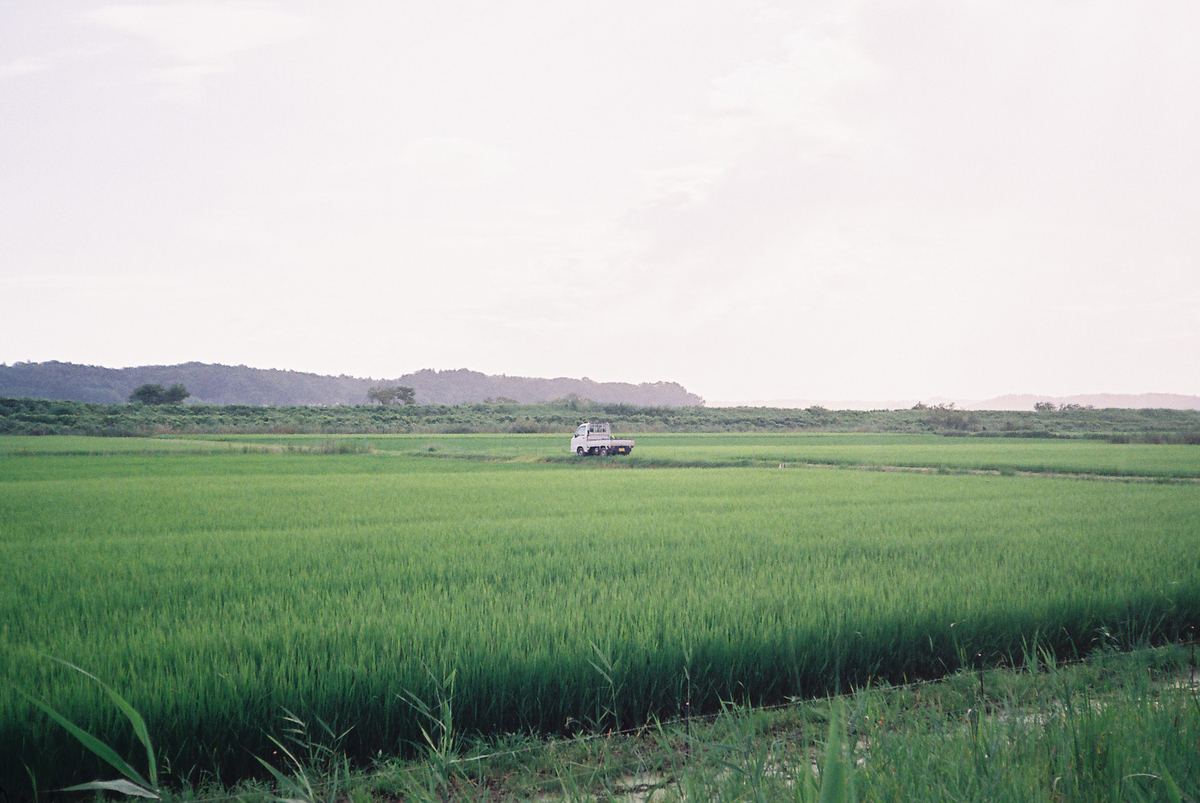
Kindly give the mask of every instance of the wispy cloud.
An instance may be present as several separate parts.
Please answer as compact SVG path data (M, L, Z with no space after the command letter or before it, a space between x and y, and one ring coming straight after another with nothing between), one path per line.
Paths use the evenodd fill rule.
M48 65L44 62L28 60L18 60L6 64L0 65L0 81L10 80L37 73L48 69Z
M154 77L168 84L192 84L209 76L228 71L237 57L243 54L303 37L308 33L307 21L296 14L266 5L237 5L225 3L186 3L175 5L115 5L96 9L84 15L84 20L130 36L151 48L170 65L155 71Z
M464 137L423 137L405 145L394 162L421 180L461 189L485 186L506 177L514 171L512 155L503 149L482 141Z
M814 160L861 142L867 135L845 120L837 103L846 90L880 82L884 71L863 51L841 24L831 22L824 26L800 28L780 37L781 54L749 61L712 80L706 107L679 120L677 164L646 174L646 205L651 206L684 207L699 204L719 191L730 173L759 158L767 143L788 142L789 159Z
M734 71L715 80L710 98L711 112L715 118L737 121L736 129L782 127L794 133L816 139L840 141L849 133L849 127L837 117L829 102L850 87L876 81L880 75L880 69L851 39L848 32L837 30L816 30L806 26L786 37L787 50L785 59L775 61L763 59L743 64Z

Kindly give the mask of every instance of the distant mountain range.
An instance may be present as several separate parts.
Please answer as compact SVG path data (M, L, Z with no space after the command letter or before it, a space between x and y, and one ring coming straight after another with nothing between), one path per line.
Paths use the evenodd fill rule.
M956 406L966 409L983 410L1032 410L1036 402L1047 401L1058 405L1073 404L1098 408L1200 410L1200 396L1162 393L1144 393L1140 394L1087 394L1059 397L1028 394L1010 394L983 401L961 401Z
M640 383L599 382L586 378L535 378L486 374L465 369L439 371L427 369L386 380L191 362L176 365L146 366L118 369L54 361L0 365L0 397L23 397L105 403L125 403L134 389L144 384L183 384L191 394L186 403L269 405L332 405L369 403L366 391L378 385L401 385L414 388L417 404L460 404L509 399L523 403L537 403L573 396L598 402L670 407L705 406L705 400L674 382ZM1011 394L984 400L969 400L938 397L902 400L837 400L791 399L708 403L709 407L752 406L783 408L823 407L833 410L907 409L922 401L925 405L950 404L965 410L1033 410L1035 402L1088 405L1098 408L1200 410L1200 396L1162 393L1137 394L1089 394L1066 396Z
M911 408L919 402L931 406L939 404L952 404L959 409L972 410L1033 410L1036 402L1050 402L1056 405L1073 404L1098 408L1200 410L1200 396L1162 393L1139 394L1088 394L1068 396L1058 396L1027 394L1009 394L985 400L967 400L938 397L920 400L825 400L791 399L738 402L713 401L708 404L713 407L736 406L757 406L777 408L804 408L818 406L833 410L879 410Z
M675 382L661 382L636 384L568 378L548 379L489 375L464 369L440 371L427 369L390 379L374 379L190 362L177 365L136 367L117 369L53 361L38 363L24 362L0 366L0 397L24 397L104 403L125 403L134 389L144 384L183 384L191 394L187 403L267 405L332 405L369 403L366 391L381 384L413 387L417 404L461 404L506 399L524 403L551 401L573 395L601 403L623 403L644 406L702 406L705 401Z

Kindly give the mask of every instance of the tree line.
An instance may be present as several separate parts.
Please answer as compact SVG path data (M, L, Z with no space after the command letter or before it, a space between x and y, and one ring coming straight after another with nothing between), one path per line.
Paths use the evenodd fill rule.
M599 402L578 397L566 397L551 402L530 404L496 400L486 403L451 405L397 402L334 406L285 406L174 404L100 404L24 398L0 398L0 434L137 436L171 432L229 434L298 433L570 433L583 421L609 421L617 432L842 432L931 433L963 437L1108 437L1135 441L1200 443L1200 411L1156 409L1094 409L1042 411L965 411L947 407L874 411L743 407L729 408L648 406Z
M139 386L131 393L129 399L131 403L152 405L169 404L180 404L191 395L183 384L176 383L167 388L155 383L150 383Z

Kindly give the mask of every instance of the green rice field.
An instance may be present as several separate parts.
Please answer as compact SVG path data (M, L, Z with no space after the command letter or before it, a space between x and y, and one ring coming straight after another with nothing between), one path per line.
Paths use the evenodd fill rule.
M134 736L95 686L46 656L77 663L118 689L144 714L164 760L179 777L218 772L233 778L257 768L289 710L349 732L342 744L361 760L419 740L419 718L405 695L434 700L437 682L454 673L453 708L457 728L483 733L604 728L677 715L685 702L709 711L725 700L763 704L868 682L931 677L974 663L1011 661L1032 640L1068 657L1099 647L1177 639L1200 615L1200 446L924 436L918 435L641 435L630 458L574 458L563 435L262 436L124 439L0 437L0 679L0 784L13 788L31 768L44 786L92 779L80 747L18 692L41 699L130 752Z

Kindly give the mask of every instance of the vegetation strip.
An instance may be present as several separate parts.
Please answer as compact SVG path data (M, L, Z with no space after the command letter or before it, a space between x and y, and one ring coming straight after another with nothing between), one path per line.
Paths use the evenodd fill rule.
M1134 409L1067 409L1032 411L971 411L940 407L873 411L744 407L737 408L658 406L592 402L578 397L531 405L505 401L478 404L354 405L322 406L98 404L60 400L0 397L0 434L134 436L213 433L232 434L504 433L519 434L571 432L582 421L609 421L618 432L659 433L867 432L947 435L977 438L1091 438L1126 443L1200 444L1200 410Z

